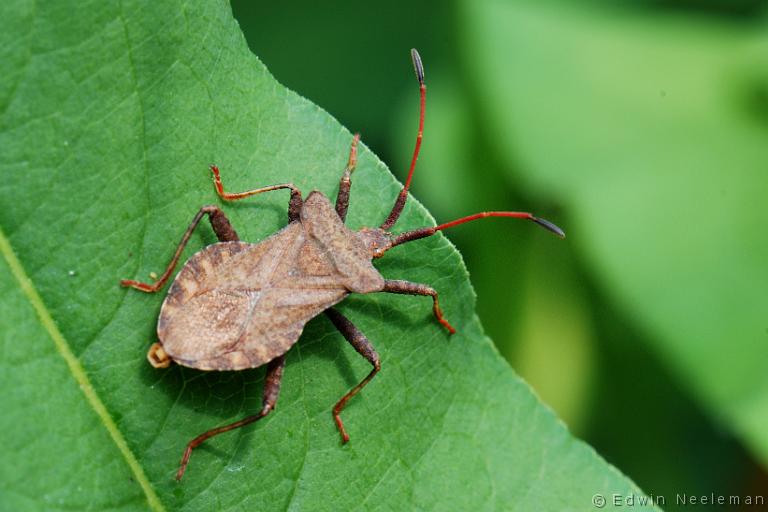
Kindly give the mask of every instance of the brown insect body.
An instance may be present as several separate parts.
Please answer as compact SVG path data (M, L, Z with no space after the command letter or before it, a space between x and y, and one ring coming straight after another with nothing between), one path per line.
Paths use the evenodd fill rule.
M256 244L237 241L222 242L211 245L193 255L177 275L161 308L157 331L159 340L168 356L181 365L204 370L239 370L258 367L287 352L298 339L306 322L342 300L350 293L367 293L383 291L384 279L371 263L372 256L364 240L343 224L330 202L322 193L313 190L304 202L299 218L272 236Z
M388 216L379 228L364 228L354 233L344 225L350 197L351 175L356 165L358 136L353 137L347 166L341 178L335 206L321 192L313 191L306 197L291 183L273 185L238 193L225 193L217 166L211 166L217 192L222 199L232 201L275 190L290 189L287 226L268 238L256 244L241 241L223 211L218 206L203 206L190 223L164 273L152 284L131 280L121 280L121 285L147 292L158 292L170 278L193 231L206 215L219 241L194 254L177 274L161 307L157 328L159 342L152 345L147 356L153 367L164 368L172 362L202 370L239 370L267 365L261 410L236 422L206 431L188 443L176 476L182 478L193 449L214 436L255 422L269 414L276 405L285 363L285 354L298 339L305 325L310 319L323 313L360 355L372 365L370 373L336 403L331 412L344 443L350 440L340 416L347 402L372 380L382 366L374 346L353 323L333 307L351 293L365 294L375 292L428 296L432 298L434 317L452 334L456 331L443 317L436 290L425 284L385 279L370 262L395 246L430 236L439 231L484 217L507 217L527 219L562 237L564 233L554 224L525 212L482 212L436 226L425 227L398 234L390 233L405 206L422 139L425 109L424 71L418 53L412 49L412 57L420 89L419 129L407 179Z

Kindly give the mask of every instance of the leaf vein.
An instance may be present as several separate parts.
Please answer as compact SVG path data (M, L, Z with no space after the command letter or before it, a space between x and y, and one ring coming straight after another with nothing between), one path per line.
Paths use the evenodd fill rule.
M49 335L59 353L67 365L70 372L85 396L88 403L99 418L144 492L150 507L156 511L165 511L164 507L159 499L136 457L91 383L85 370L71 349L69 344L60 331L32 282L25 272L21 263L17 257L4 233L0 227L0 251L8 264L12 274L37 314L42 326Z

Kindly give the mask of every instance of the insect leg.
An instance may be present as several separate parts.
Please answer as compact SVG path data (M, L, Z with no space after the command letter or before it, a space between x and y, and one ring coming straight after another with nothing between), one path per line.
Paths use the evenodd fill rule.
M289 201L288 215L290 223L298 219L303 202L301 192L296 186L291 183L287 183L268 186L238 193L228 193L224 191L219 169L216 165L211 165L210 168L213 173L214 185L219 196L224 200L231 201L242 199L254 195L266 192L283 189L290 189L291 193Z
M340 399L335 405L332 412L334 420L342 437L342 442L345 443L349 441L349 437L340 418L340 414L349 400L355 395L379 372L381 367L379 357L372 344L358 328L348 319L335 309L331 308L324 311L334 325L354 348L357 352L368 360L372 364L373 368L369 374L360 382Z
M198 436L189 442L181 460L179 468L176 475L176 481L181 480L186 469L192 451L206 440L217 435L251 424L268 415L275 407L279 394L281 381L285 364L285 354L274 359L268 364L263 393L262 410L258 413L244 418L231 424L209 430Z
M221 209L215 206L208 205L201 208L197 213L181 239L169 264L164 272L157 281L152 284L144 283L132 280L121 280L120 285L126 287L132 287L138 290L146 292L156 292L163 287L171 275L192 233L204 215L208 215L212 226L217 236L220 241L235 241L239 240L238 235Z
M346 218L349 201L351 182L351 175L354 171L357 161L357 144L360 138L359 134L355 134L351 144L348 162L341 178L335 208L338 215L343 222Z
M437 320L453 335L456 331L447 320L445 320L439 305L437 292L432 288L424 284L416 283L403 280L385 280L385 284L382 291L390 293L416 295L431 296L433 300L433 313Z

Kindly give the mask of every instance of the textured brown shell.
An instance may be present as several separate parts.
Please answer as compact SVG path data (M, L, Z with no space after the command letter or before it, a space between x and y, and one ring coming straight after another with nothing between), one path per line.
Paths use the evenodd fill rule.
M364 245L340 220L328 199L319 192L312 192L305 201L299 220L291 223L276 234L257 244L242 242L223 242L209 246L192 256L177 275L162 306L158 322L158 337L166 353L178 364L204 370L237 370L257 367L286 352L298 339L307 321L340 301L351 292L366 293L382 290L385 281L372 265Z

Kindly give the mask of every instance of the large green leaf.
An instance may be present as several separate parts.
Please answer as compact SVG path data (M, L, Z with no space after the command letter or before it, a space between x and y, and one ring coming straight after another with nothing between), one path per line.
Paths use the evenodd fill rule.
M264 370L209 374L176 367L156 371L144 360L162 297L119 288L119 278L144 279L163 269L178 238L200 205L217 201L206 165L217 161L231 190L291 180L306 192L314 188L334 194L352 135L321 109L280 86L248 50L226 2L62 3L4 2L0 35L0 148L0 218L2 355L0 428L4 449L0 470L3 508L15 510L88 509L260 509L347 510L352 508L447 509L590 510L592 494L642 496L638 489L569 432L497 355L473 314L474 298L461 257L442 236L393 250L378 266L386 276L430 283L441 292L446 313L460 333L450 339L431 316L429 299L378 295L351 297L342 307L378 347L384 370L343 413L353 441L342 447L329 411L334 401L367 372L367 366L322 317L310 322L300 343L290 352L277 411L258 424L214 439L195 452L183 484L172 480L185 443L196 434L254 411L259 405ZM362 148L349 219L353 227L381 222L399 187L376 156ZM286 223L287 194L278 192L224 207L243 239L259 241ZM432 221L425 209L411 202L400 226L420 226ZM195 232L185 256L215 239L206 224Z
M536 191L558 196L574 215L570 233L620 307L645 328L659 351L719 421L723 421L768 464L768 372L764 371L768 352L768 302L763 284L768 282L767 196L768 128L766 121L766 40L763 24L687 17L667 11L600 10L589 2L486 2L463 2L472 70L480 86L498 150Z

